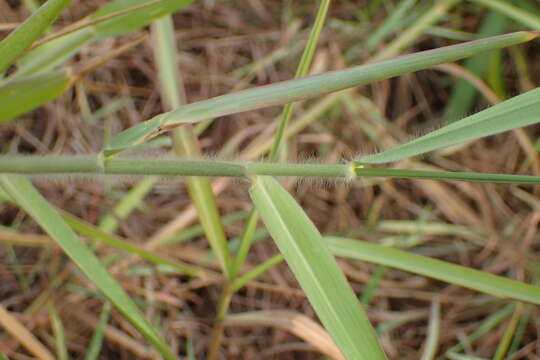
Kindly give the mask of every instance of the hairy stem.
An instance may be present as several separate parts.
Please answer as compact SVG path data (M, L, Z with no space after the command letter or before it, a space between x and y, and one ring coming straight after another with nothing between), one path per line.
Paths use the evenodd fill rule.
M0 174L6 174L39 175L43 176L57 174L78 175L147 175L170 176L195 176L208 177L213 176L230 177L273 176L282 176L353 179L359 177L444 180L509 184L540 184L540 176L463 172L433 171L366 167L368 166L357 162L337 164L252 162L207 160L159 159L137 158L120 158L104 159L99 156L1 156L0 161Z

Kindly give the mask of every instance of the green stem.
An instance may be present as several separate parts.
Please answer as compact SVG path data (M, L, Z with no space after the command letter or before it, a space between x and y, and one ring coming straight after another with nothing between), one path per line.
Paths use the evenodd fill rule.
M282 163L256 163L246 163L245 167L247 171L246 175L250 175L283 176L323 177L331 177L344 178L349 176L349 166L345 164L304 164Z
M67 173L77 173L98 174L103 173L103 165L98 156L73 156L67 157L49 156L45 157L31 156L0 156L0 173L7 173L30 174L44 174Z
M213 176L228 177L274 176L287 176L348 179L354 179L358 177L369 177L415 179L444 180L509 184L540 184L540 176L462 172L434 171L378 168L369 168L358 162L339 164L279 163L224 161L211 160L141 159L112 158L104 161L98 156L74 156L70 157L56 156L43 157L37 156L1 156L0 161L0 173L44 176L57 174L72 175L140 175L207 177ZM232 259L227 269L233 270Z
M151 174L165 176L173 176L177 175L186 176L216 176L237 177L245 175L245 167L238 163L218 162L212 161L208 162L202 161L162 160L129 160L123 159L119 161L115 160L107 161L107 166L105 172L111 174Z
M219 305L218 306L213 328L210 337L210 343L208 347L208 354L207 358L210 360L218 359L219 351L221 342L223 335L223 320L224 320L234 293L231 288L231 283L227 281L224 286L220 299Z
M232 279L236 278L239 273L240 269L244 263L249 251L257 226L259 218L259 214L256 210L252 210L243 232L240 245L235 257L234 262L232 274Z
M120 175L149 175L172 176L207 176L242 177L252 175L287 176L345 177L349 174L349 167L345 164L313 164L269 163L241 162L195 160L157 159L108 159L103 162L96 156L80 156L68 157L6 156L0 158L0 173L35 174L97 174Z
M232 291L235 292L239 290L243 287L250 281L256 278L270 269L283 261L284 259L283 255L278 254L264 262L245 274L235 279L235 280L230 286Z

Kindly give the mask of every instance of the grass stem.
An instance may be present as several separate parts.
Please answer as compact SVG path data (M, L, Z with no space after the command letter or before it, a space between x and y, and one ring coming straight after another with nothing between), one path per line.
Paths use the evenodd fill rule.
M128 175L186 176L191 177L242 177L261 176L330 178L351 180L360 177L443 180L508 184L540 184L540 176L463 172L433 171L381 168L371 168L357 162L337 164L251 162L208 160L200 160L127 158L113 158L102 161L99 156L74 156L70 157L58 156L43 157L35 156L2 156L0 160L0 174L38 175L44 177L52 175ZM231 257L228 268L232 271L233 266Z

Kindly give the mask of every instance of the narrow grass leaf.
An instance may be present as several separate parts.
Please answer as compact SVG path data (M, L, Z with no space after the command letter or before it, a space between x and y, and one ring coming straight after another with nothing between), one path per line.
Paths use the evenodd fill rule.
M464 79L459 79L456 83L452 90L451 95L446 107L445 114L446 121L452 122L461 119L469 113L477 92L476 88ZM481 26L478 32L480 36L494 36L503 33L508 24L507 18L495 11L490 11L484 18ZM477 55L466 60L464 66L465 68L480 77L486 72L489 60L489 54L484 53Z
M368 50L372 50L382 42L384 38L398 27L400 22L407 13L415 4L418 0L406 0L399 2L393 10L389 15L382 25L378 26L372 34L368 38L365 45Z
M77 29L72 30L61 36L54 34L52 39L45 39L43 44L33 49L19 59L17 71L13 77L19 78L50 70L63 63L77 53L82 46L94 39L116 36L137 30L147 25L155 19L177 10L194 0L172 1L150 0L142 1L112 1L91 15L89 22L83 24ZM109 20L99 21L102 19L110 16ZM149 4L148 6L141 8L143 4Z
M378 177L389 178L412 179L448 180L474 182L480 182L506 184L540 184L540 176L504 174L486 173L460 172L435 171L423 170L392 169L378 168L371 168L367 167L361 163L354 163L353 170L358 177Z
M391 42L378 53L374 56L373 60L379 60L397 55L411 43L415 40L429 27L436 22L461 0L440 0L432 4L433 6L421 14L415 22L406 28Z
M52 70L57 66L65 62L75 54L85 44L94 38L95 34L91 28L86 28L79 31L58 38L44 44L30 51L21 57L17 63L17 72L10 78L20 78L25 77L39 73Z
M357 240L335 237L324 237L330 250L337 256L371 262L433 278L449 283L458 285L494 296L520 300L540 305L540 287L527 284L491 274L419 255Z
M498 0L472 0L472 1L490 8L501 13L517 22L526 26L534 30L540 30L540 18L539 16L520 8L515 6L510 2Z
M504 360L511 344L513 338L516 333L516 329L518 325L522 315L523 309L523 303L517 303L513 314L511 318L506 327L504 334L499 342L496 352L492 360Z
M14 118L46 103L56 98L66 91L71 84L72 78L64 71L57 71L33 76L18 80L9 81L0 86L0 123Z
M384 163L396 161L409 157L425 153L459 143L499 133L539 122L540 104L540 87L512 98L466 118L404 144L376 154L361 157L357 160L362 163Z
M486 77L487 83L491 89L497 96L500 99L506 99L509 97L508 92L506 88L506 78L507 76L504 70L503 57L504 54L500 51L489 54L489 59L487 72Z
M534 310L535 307L531 304L524 304L523 311L518 324L514 333L513 336L512 342L507 353L507 358L512 358L512 355L518 351L526 331L527 326L531 318L531 314Z
M186 341L186 345L187 359L190 360L197 360L195 353L196 353L194 348L193 341L191 337L187 337Z
M54 72L37 74L32 76L20 78L16 76L11 80L0 86L1 105L5 105L5 109L0 116L0 122L11 119L15 116L26 112L56 98L61 95L78 79L87 72L93 71L98 64L103 63L126 51L141 42L145 37L142 37L121 46L91 62L88 62L73 75L69 69ZM39 71L33 67L31 72Z
M243 233L241 237L239 248L236 252L233 266L233 270L231 274L233 278L238 276L240 269L244 263L249 251L252 242L257 229L257 225L259 221L259 216L256 210L252 210L246 223L244 227Z
M256 177L250 190L250 194L269 231L296 277L321 320L346 358L351 359L387 359L379 346L373 329L358 300L336 262L327 249L319 232L290 194L282 188L276 180L270 177Z
M314 25L311 30L309 38L301 57L295 76L295 78L300 78L307 75L312 62L320 34L322 30L330 5L330 0L322 0L318 10ZM271 151L270 149L269 159L273 161L277 158L284 133L287 126L293 114L294 107L294 103L289 103L284 106L281 116L281 120L274 137L274 141Z
M105 153L110 155L146 141L156 135L187 123L196 123L210 118L248 111L270 106L288 103L317 96L336 91L393 77L427 68L431 66L464 58L483 52L517 44L537 38L538 34L533 32L517 32L508 34L440 48L346 69L298 79L286 81L242 91L190 104L173 111L159 115L145 122L130 128L113 138Z
M97 360L101 351L102 346L103 342L105 328L109 320L111 308L110 302L105 302L102 310L100 314L99 320L96 326L89 345L86 351L85 355L84 360Z
M108 213L101 218L98 225L100 229L107 233L114 233L119 225L119 222L123 220L144 202L144 198L151 190L157 181L157 177L150 176L140 181L125 194L122 197L115 205L110 213Z
M33 186L31 182L22 176L12 175L0 175L0 184L3 188L15 201L23 209L50 235L90 280L94 283L119 311L167 360L176 358L163 341L159 334L146 320L134 303L122 288L106 270L96 257L75 234L71 228L65 223L61 217Z
M14 63L25 50L34 42L71 2L71 0L48 0L27 19L19 26L8 35L5 39L0 42L0 73L4 72L10 65Z
M492 314L483 320L481 324L468 335L465 337L461 337L461 341L446 351L446 355L452 353L456 353L471 345L472 343L483 335L487 334L497 326L509 316L514 310L516 306L516 302L513 302L508 304L496 312Z
M135 10L125 15L100 23L95 26L97 38L113 37L137 30L149 24L154 20L172 13L193 2L192 0L115 0L108 3L92 15L92 19L96 19L109 14L147 3L153 3L153 4L143 8Z
M231 289L236 292L246 285L250 281L255 279L284 260L283 256L280 254L278 254L258 265L253 269L242 275L237 277L231 285Z
M68 354L66 344L65 331L60 316L57 311L52 304L49 308L49 314L55 342L56 356L57 360L68 360Z
M371 275L370 279L366 284L363 290L362 294L360 298L360 303L365 306L368 306L375 297L375 293L380 284L380 282L388 269L386 266L379 265L375 269Z
M94 227L73 216L67 214L63 214L64 221L75 231L81 234L100 241L106 244L122 250L129 253L156 264L166 265L190 276L199 276L199 271L195 267L159 256L131 244L119 238L109 234Z

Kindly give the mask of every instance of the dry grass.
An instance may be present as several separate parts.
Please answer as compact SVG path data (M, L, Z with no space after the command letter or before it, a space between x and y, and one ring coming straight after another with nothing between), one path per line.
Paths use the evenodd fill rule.
M380 183L328 184L286 182L321 233L344 233L377 242L393 234L376 228L382 220L417 220L452 223L470 227L480 235L474 239L458 235L414 235L421 244L415 251L463 265L530 282L526 256L538 259L538 192L526 187L421 181L389 180ZM182 71L189 102L227 93L234 88L265 84L292 77L307 33L305 29L314 12L312 1L290 2L252 0L240 2L201 1L174 16ZM148 41L88 75L60 99L0 128L0 143L6 153L90 153L102 149L104 128L115 132L162 112L150 46ZM291 159L316 157L331 162L373 148L366 137L362 122L376 124L376 111L391 122L392 130L383 135L384 143L393 145L433 125L428 121L439 117L448 98L450 77L432 69L350 91L353 100L363 95L372 100L372 110L355 101L352 107L331 106L289 143L288 154ZM68 349L73 358L80 358L86 349L103 302L92 293L92 287L53 245L11 246L0 244L0 301L13 315L51 350L55 351L47 305L54 304L66 329ZM367 311L375 325L391 326L381 337L383 347L391 359L419 359L426 334L431 303L437 297L442 307L441 349L448 349L480 325L484 318L504 306L474 292L399 271L387 270ZM159 323L166 340L185 354L186 336L192 338L196 354L202 359L207 345L223 280L217 273L208 280L194 280L161 272L139 260L111 270L131 296L146 302L146 317ZM162 237L164 231L179 233L196 223L196 216L181 181L161 181L137 210L120 223L118 234L142 246ZM316 359L322 356L314 348L320 340L314 335L310 345L291 334L296 330L254 322L252 326L227 326L222 349L223 359ZM100 178L83 181L39 181L41 192L57 206L94 225L130 187L133 179L111 183ZM288 309L313 317L313 312L285 264L276 266L232 298L231 313ZM454 170L474 169L480 172L520 173L525 153L514 132L469 145L468 149L446 157L433 157L430 164L415 162L415 167L438 166ZM344 53L376 27L386 14L380 10L368 25L356 20L354 15L365 1L355 2L335 2L313 65L318 72L345 67ZM273 108L216 120L200 137L205 153L218 154L225 146L230 150L226 157L237 157L271 135L265 129L281 109ZM151 358L156 355L124 319L113 311L101 359ZM246 183L216 178L214 182L220 211L223 215L250 209ZM208 248L204 238L199 237L187 243L158 249L170 257L204 265L208 270L216 270L212 263L202 261ZM532 359L540 357L538 309L534 307L517 359ZM0 223L20 230L25 234L41 233L35 224L13 206L0 205ZM482 357L492 357L504 331L504 322L466 348L466 352ZM360 293L370 280L374 266L350 261L341 263L354 289ZM133 35L88 45L77 59L80 63L104 54L132 39ZM11 359L28 359L30 355L20 342L6 333L0 335L0 349ZM77 1L60 22L67 25L87 14L106 1ZM270 241L259 241L252 249L247 266L258 264L278 252ZM0 2L0 23L17 23L27 14L9 2ZM460 11L447 22L474 32L479 21L476 14ZM122 97L126 105L101 120L93 121L90 114ZM447 44L446 40L425 36L413 46L417 50ZM271 62L246 75L245 68L263 61L271 54L283 55L277 62ZM507 84L515 93L520 90L509 58ZM225 226L229 239L242 234L242 221ZM530 80L534 83L540 75L535 66L535 48L528 51L531 56ZM302 102L297 108L297 116L310 110L319 100ZM120 253L114 249L99 247L100 258ZM361 63L368 54L356 53L354 63ZM528 135L535 140L538 128L528 128Z

